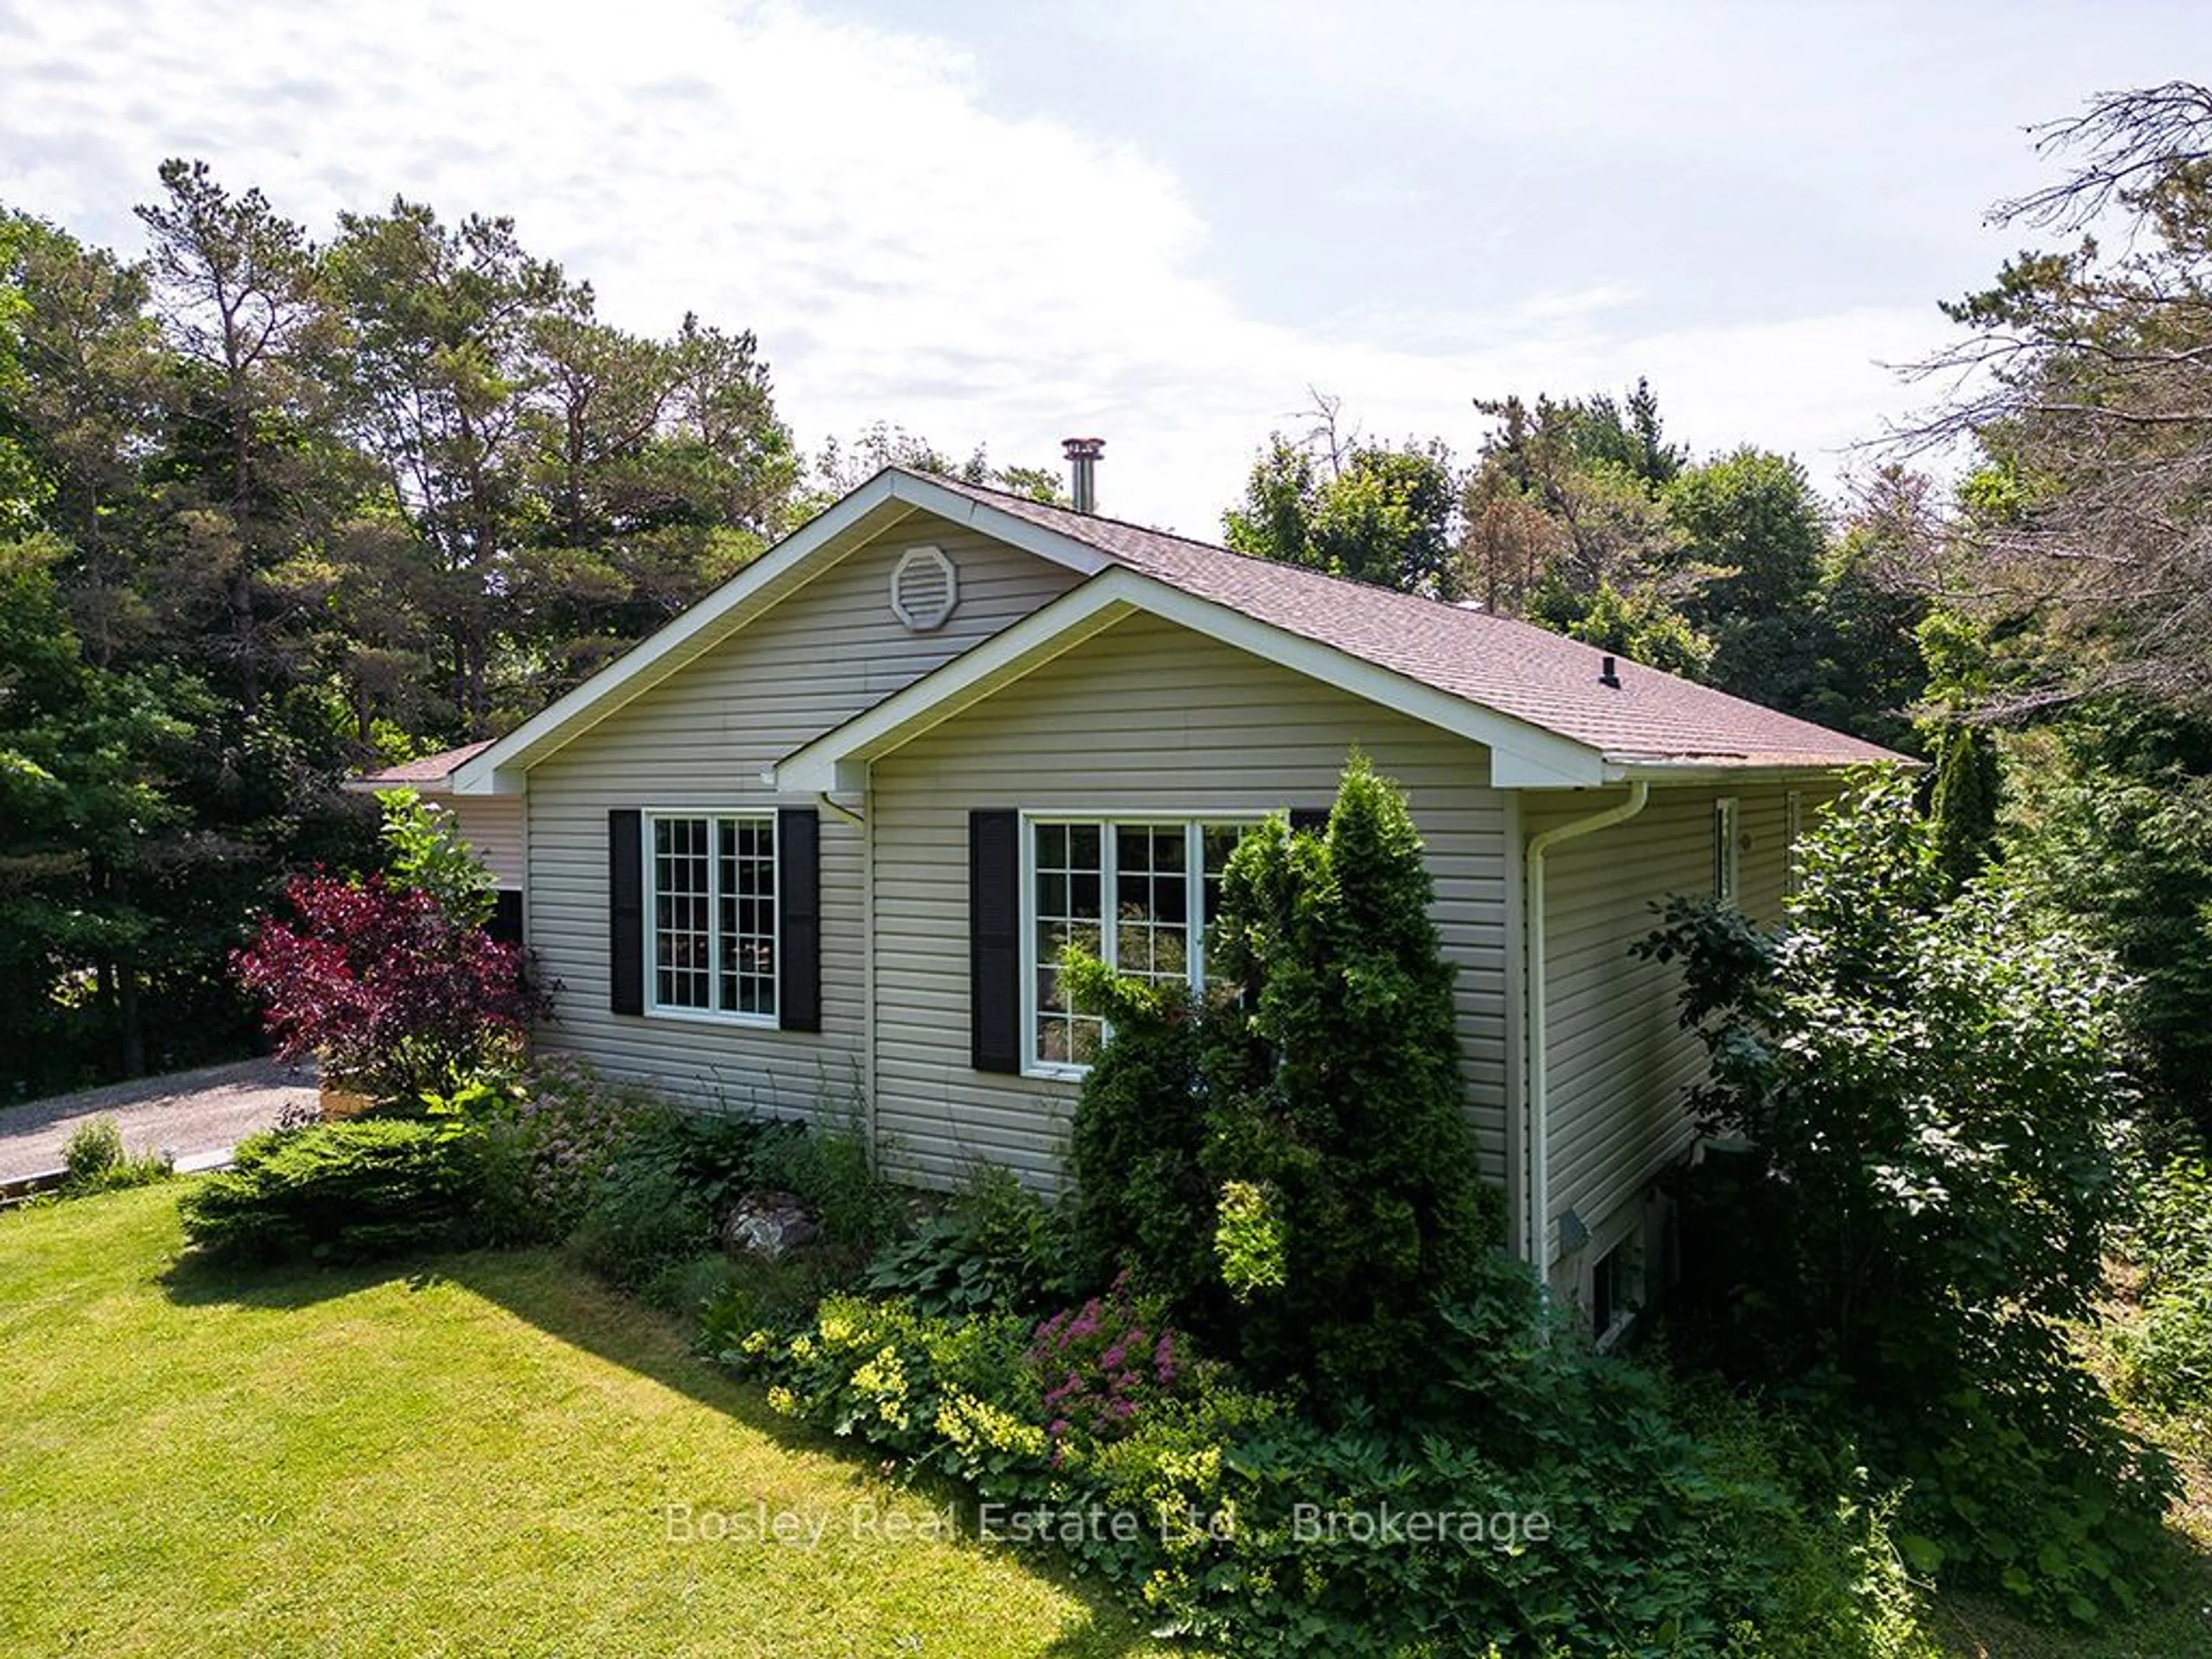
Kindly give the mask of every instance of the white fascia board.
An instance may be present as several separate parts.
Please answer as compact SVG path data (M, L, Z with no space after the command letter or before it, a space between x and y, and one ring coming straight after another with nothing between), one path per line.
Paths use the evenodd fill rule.
M1802 764L1741 763L1693 758L1674 760L1607 757L1605 781L1609 783L1644 781L1663 785L1717 784L1751 785L1804 781L1809 779L1837 777L1857 767L1885 763L1873 762L1809 761ZM1887 763L1919 770L1923 764L1901 757Z
M528 767L664 679L770 605L794 593L833 559L824 559L890 528L919 510L969 526L1082 574L1093 574L1115 562L1097 550L912 473L887 467L769 550L716 591L451 775L451 788L457 794L517 794L526 793Z
M1583 787L1604 781L1599 751L1252 617L1117 565L785 758L773 769L778 789L797 792L860 789L866 782L866 763L890 752L1135 611L1144 611L1489 748L1495 787Z
M1120 567L1118 561L1097 549L917 474L897 473L899 497L923 511L969 527L1054 562L1090 576Z

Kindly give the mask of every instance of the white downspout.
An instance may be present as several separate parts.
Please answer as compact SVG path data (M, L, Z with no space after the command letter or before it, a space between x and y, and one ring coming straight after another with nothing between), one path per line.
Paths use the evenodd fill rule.
M1614 826L1636 817L1647 805L1650 786L1647 781L1634 781L1623 803L1542 831L1529 839L1523 862L1526 987L1524 1000L1526 1036L1525 1141L1527 1149L1526 1207L1523 1242L1525 1258L1541 1278L1547 1278L1550 1264L1542 1259L1548 1231L1548 1107L1547 979L1545 957L1546 923L1545 856L1553 846Z

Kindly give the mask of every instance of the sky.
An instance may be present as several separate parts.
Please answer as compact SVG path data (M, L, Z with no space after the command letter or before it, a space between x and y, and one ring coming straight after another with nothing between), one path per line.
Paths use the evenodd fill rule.
M1085 6L960 0L622 0L620 4L0 0L0 200L125 252L143 247L131 204L151 198L162 158L191 155L325 235L340 209L375 211L401 194L455 220L471 211L513 216L525 246L592 283L606 319L665 333L686 313L758 334L785 416L805 448L888 421L957 454L1057 468L1062 436L1103 436L1101 510L1211 539L1271 431L1305 432L1316 392L1340 401L1344 424L1380 441L1437 435L1469 458L1486 429L1476 397L1618 392L1649 376L1672 435L1701 457L1749 441L1796 455L1825 489L1869 465L1863 448L1922 398L1893 371L1952 336L1936 303L1984 284L2026 235L1984 223L1988 205L2056 176L2022 131L2104 89L2212 76L2212 6L2047 2L1460 0L1107 0Z

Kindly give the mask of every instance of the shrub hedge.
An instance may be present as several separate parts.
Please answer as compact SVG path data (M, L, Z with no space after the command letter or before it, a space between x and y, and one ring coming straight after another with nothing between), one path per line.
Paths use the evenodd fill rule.
M490 1227L486 1203L489 1139L482 1127L459 1121L366 1117L250 1138L237 1147L233 1169L215 1173L185 1188L179 1205L190 1243L214 1256L262 1262L301 1256L334 1261L352 1261L418 1250L463 1248L483 1242Z

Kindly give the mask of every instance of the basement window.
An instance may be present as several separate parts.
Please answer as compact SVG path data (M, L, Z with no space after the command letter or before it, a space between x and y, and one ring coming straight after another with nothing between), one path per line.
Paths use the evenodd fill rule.
M1640 1296L1635 1252L1631 1241L1624 1240L1606 1252L1593 1267L1590 1309L1592 1333L1600 1346L1607 1346L1617 1339L1632 1318Z

